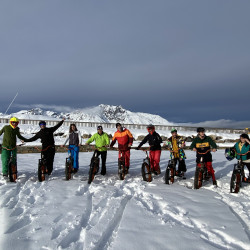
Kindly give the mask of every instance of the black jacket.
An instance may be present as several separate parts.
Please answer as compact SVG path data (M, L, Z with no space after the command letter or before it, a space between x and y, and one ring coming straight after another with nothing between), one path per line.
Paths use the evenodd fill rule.
M36 140L40 138L41 140L43 150L49 146L54 146L55 144L54 137L53 133L63 124L64 120L63 120L56 125L56 126L48 128L46 126L45 128L40 130L36 135L28 139L23 140L26 142L31 142Z
M150 132L142 141L139 145L138 148L139 148L144 144L147 142L148 142L150 146L150 150L152 151L161 150L161 146L160 143L162 143L162 139L158 133L154 132L151 136Z

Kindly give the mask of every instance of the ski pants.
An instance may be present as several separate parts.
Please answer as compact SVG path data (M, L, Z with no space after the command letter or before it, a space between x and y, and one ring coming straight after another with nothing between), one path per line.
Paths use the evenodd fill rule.
M48 174L52 174L51 173L53 170L53 165L55 153L55 147L53 146L51 147L50 147L45 151L42 152L44 156L45 161L47 170L48 170Z
M102 169L106 169L106 165L107 151L98 151L97 154L97 156L101 155L102 165Z
M161 150L158 150L154 151L150 151L149 155L151 168L155 171L158 171L160 168L159 164L160 162Z
M178 161L178 171L177 169L178 173L185 172L187 171L185 161L185 159L179 158L174 158L175 163L176 165Z
M249 174L248 172L249 176L248 178L250 178L250 163L248 161L247 163L243 162L244 166L246 166L248 168ZM244 174L245 176L245 171Z
M68 150L71 154L72 159L73 157L73 167L74 169L78 169L79 167L79 146L73 145L69 145L69 150Z
M128 169L130 165L130 149L129 149L125 151L122 151L122 156L124 157L125 161L125 165ZM119 149L119 160L121 157L121 152Z
M8 173L8 166L11 155L11 150L9 150L2 148L1 158L2 162L2 173L3 175L7 175ZM16 162L17 156L16 157L17 153L17 149L15 148L16 149L12 150L13 157L13 161Z
M215 172L212 166L212 162L204 162L204 164L207 169L208 175L209 173L212 177L212 180L215 181L216 180L215 176L214 172L215 174ZM199 163L196 165L201 166L201 164Z

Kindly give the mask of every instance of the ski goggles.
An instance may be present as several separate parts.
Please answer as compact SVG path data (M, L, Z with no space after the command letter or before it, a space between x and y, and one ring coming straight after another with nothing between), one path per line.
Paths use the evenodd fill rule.
M46 123L40 123L39 126L46 126Z

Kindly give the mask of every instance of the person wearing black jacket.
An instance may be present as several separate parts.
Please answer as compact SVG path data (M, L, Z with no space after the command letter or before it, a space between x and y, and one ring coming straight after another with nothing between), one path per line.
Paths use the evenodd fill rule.
M147 129L149 133L142 141L138 146L136 149L139 150L141 146L147 142L149 143L150 149L150 155L149 153L151 168L155 174L160 174L161 172L159 164L160 162L161 151L161 147L162 139L159 134L155 132L155 126L151 124L147 126Z
M47 171L48 175L50 175L52 173L53 169L53 165L55 153L55 144L54 137L53 133L62 125L65 119L63 117L63 120L53 127L48 128L47 126L46 128L46 122L44 121L40 121L39 123L40 129L41 127L40 131L35 134L36 135L32 137L23 141L27 142L31 142L34 141L38 139L41 139L43 155L46 163Z

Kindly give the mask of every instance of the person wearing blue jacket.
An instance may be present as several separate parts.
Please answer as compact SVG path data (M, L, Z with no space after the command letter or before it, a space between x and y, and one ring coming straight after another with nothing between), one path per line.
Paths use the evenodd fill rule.
M243 164L248 168L249 174L248 178L246 178L245 173L242 179L243 182L250 182L250 142L249 137L247 134L243 134L240 136L240 140L234 145L234 148L236 152L236 157L239 161L241 159Z

